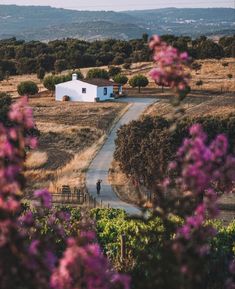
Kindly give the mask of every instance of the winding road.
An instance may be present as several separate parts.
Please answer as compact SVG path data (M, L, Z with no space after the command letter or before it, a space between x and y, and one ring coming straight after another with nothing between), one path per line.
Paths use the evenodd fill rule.
M124 209L128 214L139 214L140 210L136 207L132 205L126 203L120 200L113 190L108 180L109 172L110 167L113 160L113 156L115 148L115 143L116 135L118 130L122 125L127 124L133 120L137 120L147 107L157 101L156 99L146 98L127 98L117 101L127 102L132 104L128 110L115 125L103 146L91 163L86 175L86 183L89 194L94 197L100 202L102 200L103 205L107 207L108 205L112 208ZM96 191L96 183L98 179L102 179L101 193L98 198Z

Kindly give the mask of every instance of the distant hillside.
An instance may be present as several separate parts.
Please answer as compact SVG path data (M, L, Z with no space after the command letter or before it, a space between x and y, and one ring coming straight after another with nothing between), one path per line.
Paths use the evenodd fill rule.
M162 34L168 34L196 36L203 34L213 35L214 34L222 34L229 32L233 33L235 30L235 20L234 22L235 9L225 8L197 9L180 9L172 8L151 10L116 12L110 11L78 11L53 8L45 6L30 6L0 5L0 39L8 38L13 36L27 40L40 40L45 41L67 37L74 37L86 40L90 40L110 38L125 39L131 39L140 37L145 32L151 34L155 33Z

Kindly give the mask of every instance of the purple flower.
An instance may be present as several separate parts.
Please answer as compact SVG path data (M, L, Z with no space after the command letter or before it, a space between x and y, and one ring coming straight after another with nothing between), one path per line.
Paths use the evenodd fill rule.
M38 254L38 249L40 242L39 240L33 240L30 245L29 248L29 252L31 255L35 255Z
M50 193L45 189L41 189L43 190L39 190L35 191L34 196L36 198L40 199L44 207L48 208L49 210L52 206L52 197Z
M44 260L46 265L47 265L50 271L52 271L55 267L57 260L57 258L54 253L50 251L46 251Z
M153 52L153 58L155 62L157 67L153 68L150 73L150 75L157 84L165 86L170 87L177 90L178 92L185 91L186 87L189 85L190 75L184 70L184 66L189 64L190 59L187 53L188 52L180 53L179 50L163 42L159 36L155 35L151 39L149 43L149 47Z

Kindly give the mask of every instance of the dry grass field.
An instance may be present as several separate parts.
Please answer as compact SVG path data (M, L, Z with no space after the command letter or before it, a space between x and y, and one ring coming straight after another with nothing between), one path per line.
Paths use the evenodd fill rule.
M38 79L36 74L26 74L28 75L24 75L10 76L8 80L0 81L0 92L6 92L10 94L14 97L18 97L17 88L18 84L19 84L23 81L27 81L29 80L35 82L38 86L39 88L39 92L45 92L46 90L42 82ZM81 71L85 77L90 68L85 68L81 69ZM69 72L68 69L67 71L63 71L62 74L65 74ZM107 65L103 67L99 67L101 68L108 69Z
M215 92L213 93L224 92L235 92L235 58L225 58L220 60L211 59L205 60L196 61L202 65L200 70L196 71L195 70L191 71L192 77L191 86L193 90ZM27 80L31 80L37 83L39 87L40 91L46 91L42 84L37 78L38 77L34 74L28 75L11 76L8 81L4 80L5 81L0 82L0 92L7 92L16 97L17 95L17 85L21 82ZM141 63L136 63L132 64L131 69L127 70L123 69L123 74L127 75L129 78L135 75L140 73L146 75L149 79L150 83L148 87L156 89L156 85L149 77L149 71L152 69L153 65L151 62L145 62ZM80 70L85 76L90 68L84 68ZM200 88L195 84L199 80L203 80L203 84ZM228 74L232 74L234 78L230 79L228 78ZM99 68L108 69L107 65ZM224 67L223 64L227 63L228 66ZM136 92L138 92L134 90L131 94ZM69 71L65 71L62 73L66 73ZM159 88L159 92L161 91Z
M126 104L118 103L78 103L56 102L50 97L42 97L38 99L34 98L30 100L30 105L32 106L37 127L40 131L39 148L28 155L26 163L27 172L26 173L30 180L28 190L36 189L40 187L48 187L50 191L54 192L63 185L67 185L81 187L84 185L85 172L89 163L104 140L112 124L122 111L126 108Z
M185 110L185 114L191 116L197 117L202 116L221 116L228 115L235 112L235 96L230 93L219 94L215 96L206 94L202 92L199 96L199 94L192 93L182 102L181 107ZM160 102L154 104L146 111L145 115L168 117L170 117L173 111L174 111L174 107L172 106L171 101L174 96L166 98L162 98Z
M218 93L219 92L235 92L235 58L226 58L219 60L213 59L201 60L195 61L201 65L201 69L197 71L193 70L191 72L192 78L191 82L191 86L192 90L207 91ZM124 72L128 77L132 77L132 76L140 73L148 76L150 83L149 87L156 87L155 82L154 84L148 75L150 70L152 69L153 65L152 63L138 63L132 65L131 69ZM199 87L195 83L200 80L203 80L203 85ZM233 78L231 79L228 78L228 74L232 74ZM222 66L225 62L228 66Z

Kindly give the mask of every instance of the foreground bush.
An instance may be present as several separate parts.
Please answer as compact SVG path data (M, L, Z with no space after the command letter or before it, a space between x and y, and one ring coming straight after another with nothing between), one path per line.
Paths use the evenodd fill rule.
M164 249L164 234L169 234L171 241L173 241L175 228L179 229L183 222L182 218L172 217L168 220L172 226L164 227L162 219L158 217L152 217L149 221L137 220L131 220L123 210L112 210L96 209L92 211L92 215L96 222L96 229L99 242L107 255L111 258L113 263L120 269L130 273L132 280L132 288L138 289L147 288L152 289L159 288L174 288L172 284L177 278L177 272L173 270L173 265L177 268L177 262L174 254L171 250L167 252ZM235 226L235 221L231 222L228 226L224 226L218 221L209 221L210 225L217 230L217 234L211 240L209 245L210 249L210 253L205 257L205 263L204 288L211 289L222 289L229 275L228 270L229 261L234 254ZM125 234L127 255L125 260L121 261L120 257L121 247L121 236Z
M71 289L84 287L88 289L95 288L99 289L108 288L113 288L118 285L128 288L129 279L114 272L103 255L88 224L86 224L86 231L81 231L78 236L78 224L75 219L72 227L71 216L67 211L52 209L51 196L45 189L34 192L34 198L31 202L31 208L20 202L24 189L25 181L23 173L26 147L35 148L37 139L26 134L27 130L33 129L34 125L32 117L32 111L27 105L26 98L11 105L8 114L9 122L15 123L12 127L7 129L2 121L0 124L0 258L0 275L1 289L15 288L20 289L53 289Z

